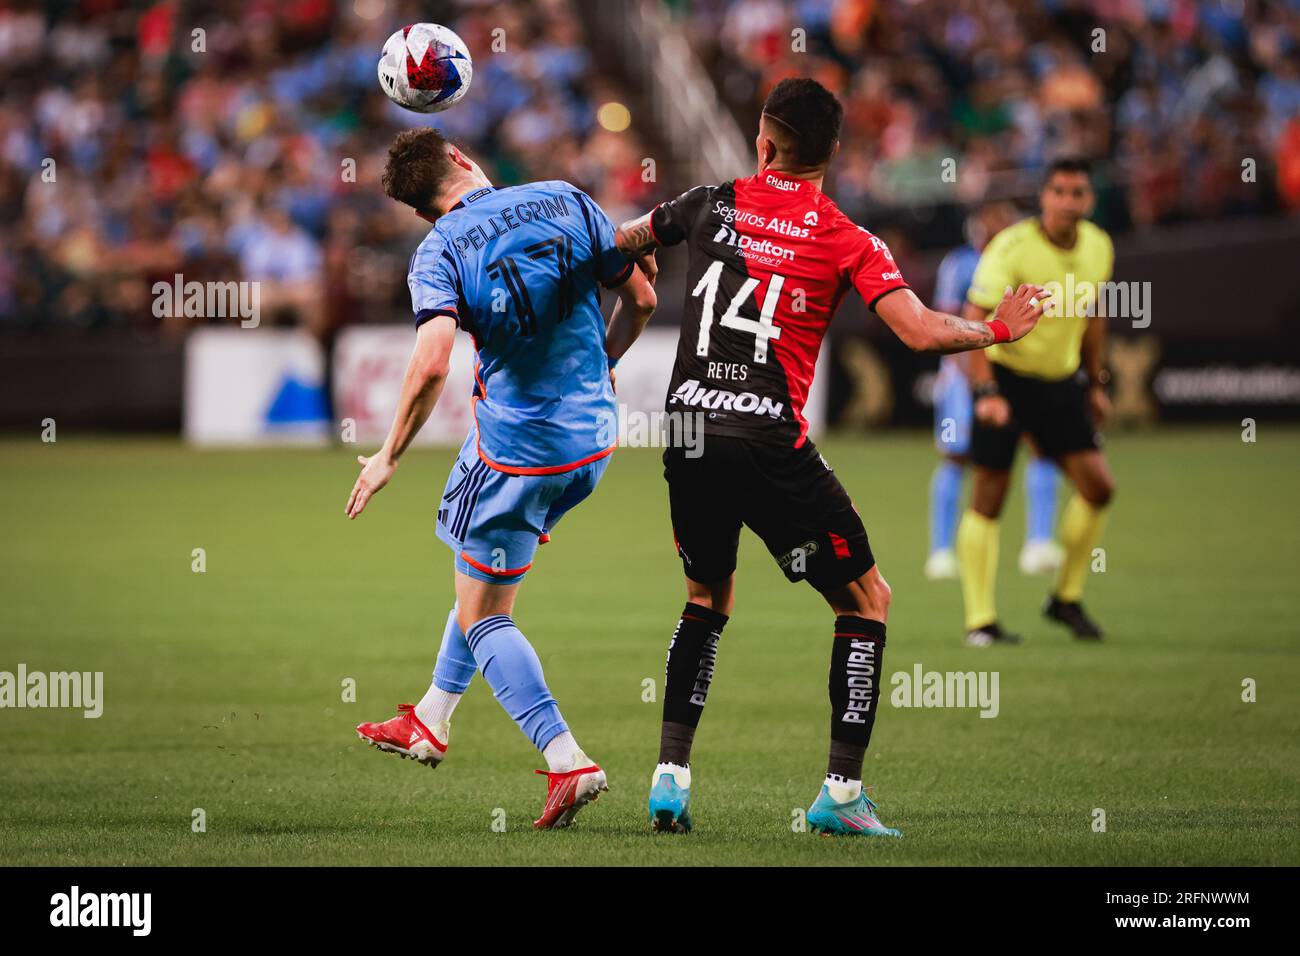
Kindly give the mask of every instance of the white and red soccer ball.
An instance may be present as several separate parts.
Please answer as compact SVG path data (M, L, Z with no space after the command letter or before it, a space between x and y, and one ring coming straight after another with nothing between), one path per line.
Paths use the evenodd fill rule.
M455 32L438 24L418 23L404 27L396 32L386 41L378 65L378 75L381 87L388 97L405 108L422 113L441 112L461 99L469 89L473 70L472 61L466 45Z

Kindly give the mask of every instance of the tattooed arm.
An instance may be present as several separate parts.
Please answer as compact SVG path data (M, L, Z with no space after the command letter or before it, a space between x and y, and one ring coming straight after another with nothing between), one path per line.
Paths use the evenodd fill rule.
M640 217L623 223L616 232L615 237L616 244L627 258L634 259L653 252L661 244L655 239L651 223L652 213L648 212Z
M625 258L636 261L638 267L653 284L657 269L653 254L657 248L674 246L687 240L695 224L710 202L715 186L700 185L693 187L674 199L667 200L639 217L625 222L615 232L615 245Z
M926 307L910 289L904 287L887 294L877 302L876 312L905 344L914 351L950 353L979 349L995 343L994 331L988 322L973 320L935 311ZM1001 320L1008 328L1011 341L1021 338L1034 327L1042 313L1046 293L1041 287L1022 285L1015 291L1008 289L991 320Z
M635 261L638 268L652 286L655 282L658 270L654 251L661 245L655 237L651 224L651 211L638 218L625 222L615 232L615 245L627 258Z

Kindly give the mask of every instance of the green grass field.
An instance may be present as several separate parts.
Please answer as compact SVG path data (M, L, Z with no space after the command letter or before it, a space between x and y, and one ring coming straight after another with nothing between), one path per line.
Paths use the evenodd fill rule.
M0 862L7 864L1084 864L1300 864L1300 648L1296 482L1300 467L1300 431L1265 427L1254 445L1228 427L1115 436L1109 446L1120 489L1106 540L1107 572L1091 577L1087 602L1110 632L1103 646L1077 645L1037 614L1048 582L1015 571L1024 504L1016 491L1003 526L1001 616L1028 636L1026 646L978 651L962 646L958 585L923 580L926 494L934 453L924 435L828 440L821 446L857 502L894 595L884 672L998 670L1001 712L882 707L865 773L885 821L905 831L904 841L827 840L792 830L793 811L812 802L825 767L830 616L811 588L790 586L752 536L743 541L736 611L720 646L718 673L694 751L696 832L684 839L649 834L644 798L657 751L659 704L642 701L644 680L661 687L666 644L683 600L656 451L620 451L598 493L563 522L525 583L516 617L542 657L550 684L581 743L608 769L612 790L569 831L537 834L529 827L544 798L539 757L478 680L456 714L451 757L435 772L366 748L351 729L424 692L452 593L449 553L433 535L433 512L452 452L411 452L394 482L355 524L341 514L355 471L353 450L194 452L173 441L77 437L0 441L6 513L0 553L0 669L104 671L106 704L100 720L67 710L0 710ZM1258 681L1258 702L1241 701L1243 678ZM206 549L206 573L191 572L192 549ZM206 811L207 832L191 832L193 809ZM341 701L344 679L356 680L357 702ZM1092 832L1094 807L1106 811L1106 832ZM498 807L507 831L492 830Z

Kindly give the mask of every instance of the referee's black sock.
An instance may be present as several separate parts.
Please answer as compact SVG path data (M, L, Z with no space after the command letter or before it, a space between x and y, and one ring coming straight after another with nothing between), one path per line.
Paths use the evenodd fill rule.
M729 616L694 603L686 603L668 650L659 762L688 766L694 736L714 673L718 641Z
M848 780L861 781L864 758L871 735L879 699L886 628L883 622L842 614L836 618L828 687L831 705L830 747L828 772Z

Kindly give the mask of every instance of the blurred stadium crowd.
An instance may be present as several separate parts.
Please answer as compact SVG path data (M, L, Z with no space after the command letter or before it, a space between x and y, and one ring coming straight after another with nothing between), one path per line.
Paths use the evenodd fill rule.
M193 320L153 313L150 286L182 272L187 280L260 280L264 316L306 324L324 338L345 321L391 321L405 305L405 262L423 223L395 208L375 187L393 131L435 121L480 158L498 183L563 177L588 190L615 220L691 183L645 183L640 165L655 131L596 122L598 105L628 99L617 69L601 69L580 16L581 0L431 3L342 0L129 3L119 0L0 4L0 329L182 326ZM812 73L846 99L846 132L831 188L845 210L874 226L891 211L1032 192L1033 173L1050 154L1076 150L1104 160L1103 219L1113 230L1237 214L1300 211L1300 0L696 0L670 0L747 136L768 87L783 75ZM464 37L476 64L470 101L434 119L402 111L382 97L374 73L379 49L395 25L420 20L444 21ZM936 172L946 157L958 159L956 184L944 182ZM1258 184L1242 183L1242 157L1256 159ZM790 50L794 27L806 29L806 54ZM1094 26L1104 29L1105 53L1092 52Z
M1116 196L1100 213L1114 229L1262 211L1300 210L1300 0L839 0L684 0L675 4L725 100L741 115L753 115L776 80L799 72L815 76L846 101L846 127L834 185L837 202L860 215L904 204L923 206L957 198L966 202L1032 193L1035 173L1049 156L1069 151L1105 161L1098 168ZM957 159L957 182L947 183L935 173L947 156ZM1242 182L1242 159L1256 159L1256 183ZM805 53L792 50L792 30L804 29Z
M646 153L633 130L615 134L596 124L596 104L612 98L615 87L596 70L577 13L568 0L446 4L253 0L213 3L163 1L141 8L110 0L0 7L0 328L184 325L192 320L152 313L151 285L181 272L187 281L259 280L264 321L300 321L325 338L343 322L393 320L408 304L405 277L410 250L429 226L387 200L376 187L393 132L422 122L443 124L501 183L563 177L587 189L612 214L647 202L638 160ZM404 111L384 98L375 76L379 50L396 25L434 18L451 26L465 39L475 63L472 108L456 108L435 119ZM54 182L41 173L52 158ZM204 30L196 52L193 28Z

